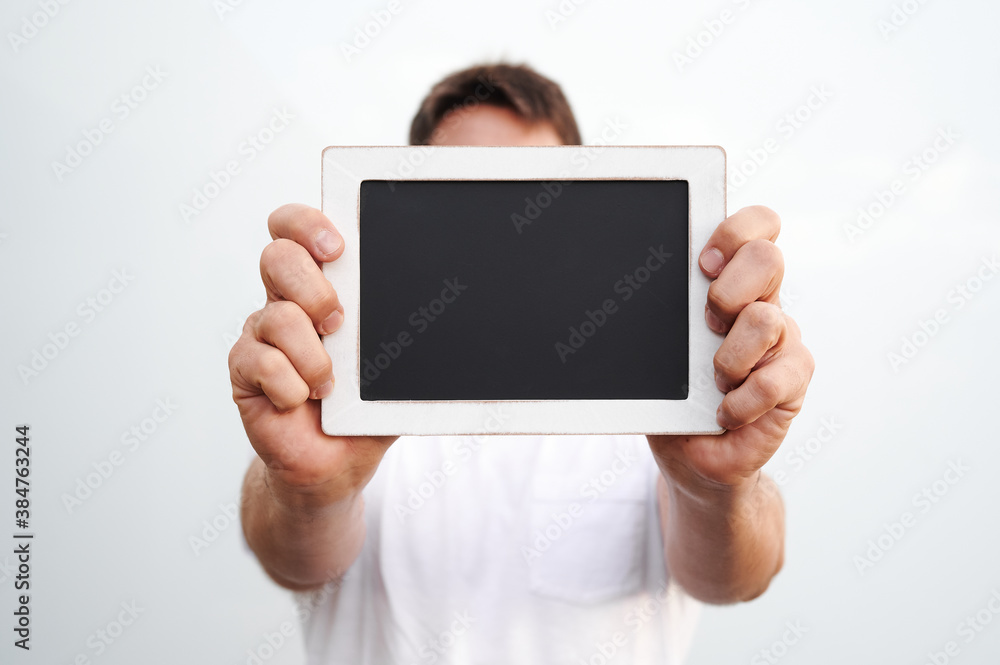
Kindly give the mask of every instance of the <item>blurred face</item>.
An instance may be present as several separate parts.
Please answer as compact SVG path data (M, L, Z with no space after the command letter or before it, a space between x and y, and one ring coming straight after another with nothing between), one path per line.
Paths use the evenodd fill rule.
M500 146L555 146L563 144L555 129L549 122L528 123L509 109L486 105L481 105L470 110L462 110L450 112L443 117L439 125L440 130L432 134L431 145Z

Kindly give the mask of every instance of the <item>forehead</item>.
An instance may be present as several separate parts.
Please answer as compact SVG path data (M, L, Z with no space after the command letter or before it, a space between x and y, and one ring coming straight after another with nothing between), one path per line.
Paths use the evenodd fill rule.
M510 109L488 105L480 105L472 108L464 107L450 112L444 116L432 136L431 143L438 145L509 145L513 146L538 145L561 145L562 141L552 124L546 121L530 123L523 119Z

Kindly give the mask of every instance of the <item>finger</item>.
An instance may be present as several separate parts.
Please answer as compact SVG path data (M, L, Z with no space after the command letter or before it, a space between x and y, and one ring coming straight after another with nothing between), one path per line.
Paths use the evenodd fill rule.
M762 239L775 242L780 231L780 219L775 212L763 206L751 206L740 210L729 217L718 226L701 252L699 262L702 271L709 277L717 277L742 246L755 239Z
M770 240L756 239L743 245L718 277L709 286L706 314L706 323L717 332L724 332L730 328L740 312L750 303L758 300L778 304L780 288L784 269L783 257L780 250Z
M230 353L230 369L235 401L258 395L263 393L279 412L287 412L304 403L310 395L310 388L295 369L285 354L274 346L257 341L252 336L243 335Z
M789 411L794 415L799 409L814 368L812 356L801 342L785 347L784 352L763 366L751 372L744 382L725 396L718 410L717 422L727 430L734 430L754 422L763 415L779 407Z
M343 239L332 223L320 210L301 204L287 204L273 211L268 219L268 228L272 239L287 239L297 243L306 249L317 262L333 261L340 256L343 250Z
M297 373L310 388L310 398L319 399L328 395L332 390L332 363L307 314L296 304L284 301L269 303L255 320L254 331L257 339L279 349L289 360Z
M714 364L716 375L716 383L721 391L728 392L741 385L753 369L763 366L781 352L787 331L786 318L778 306L769 303L757 301L748 304L739 314L732 328L724 339L714 357Z
M305 248L291 240L279 238L266 246L261 256L260 269L269 302L283 300L295 303L307 314L320 334L327 334L337 329L343 321L343 310L335 290Z

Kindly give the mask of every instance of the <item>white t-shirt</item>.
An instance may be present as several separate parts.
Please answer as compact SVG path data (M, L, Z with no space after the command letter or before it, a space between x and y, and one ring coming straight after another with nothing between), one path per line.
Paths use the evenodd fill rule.
M658 472L644 436L486 436L482 437L402 437L392 445L364 494L367 535L362 553L342 580L315 592L297 594L309 664L412 665L439 663L513 663L524 664L681 663L689 645L700 605L669 578L665 569L655 487Z

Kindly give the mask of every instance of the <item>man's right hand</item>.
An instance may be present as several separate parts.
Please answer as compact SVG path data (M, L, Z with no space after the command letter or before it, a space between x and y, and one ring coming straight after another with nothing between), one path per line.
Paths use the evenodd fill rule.
M267 296L266 306L248 317L241 336L228 355L233 395L250 441L262 461L261 479L271 497L254 496L252 484L253 465L248 476L244 502L275 500L281 506L278 512L299 512L304 521L312 521L315 511L345 503L356 504L361 492L374 473L387 448L397 437L330 437L320 429L320 399L332 391L332 366L319 335L333 332L341 326L344 311L335 290L322 273L321 264L338 259L343 250L343 240L330 220L320 210L293 203L274 210L267 221L273 241L262 252L260 269ZM274 513L261 509L260 516Z

